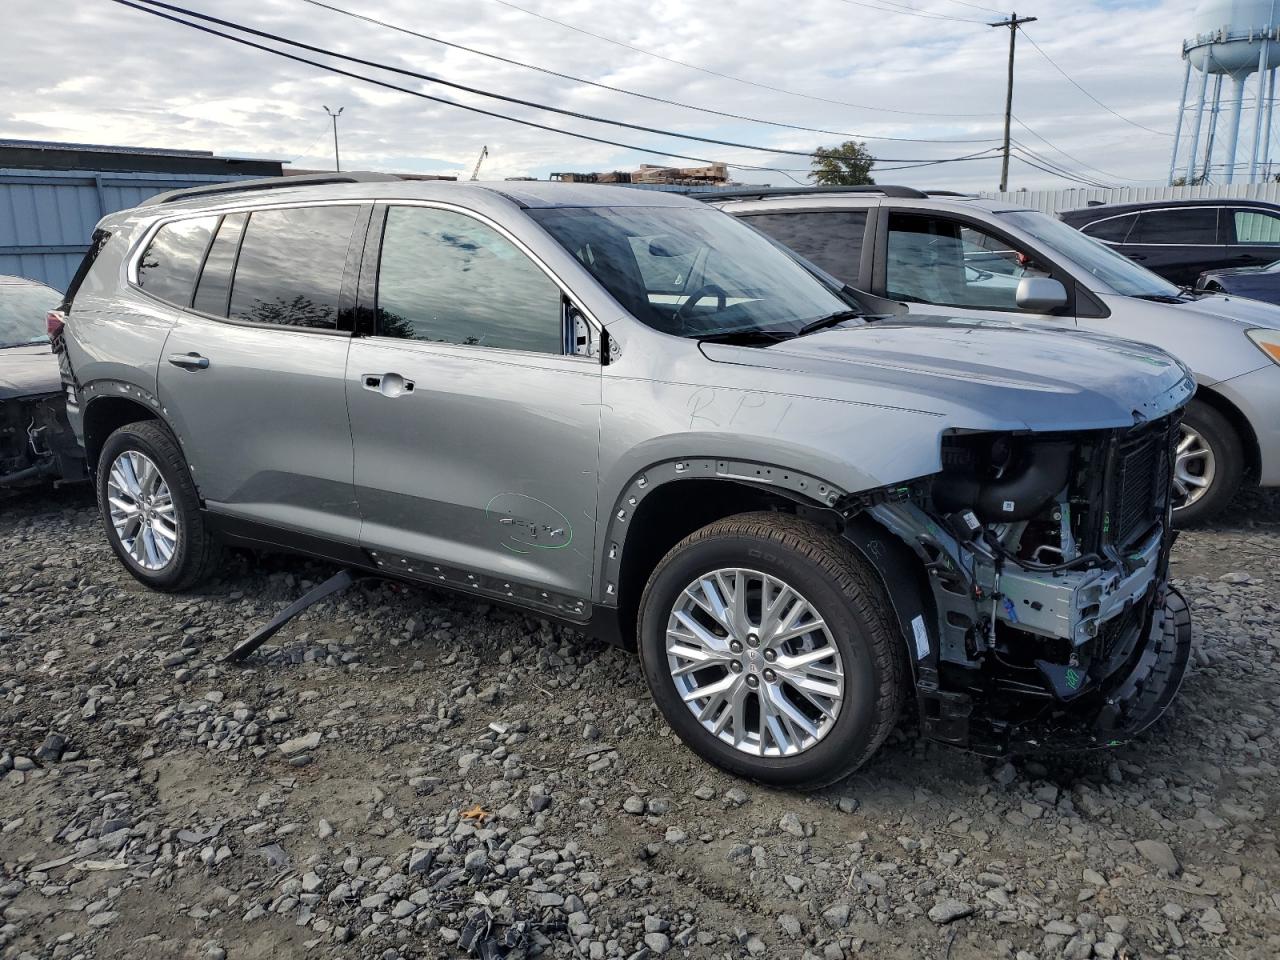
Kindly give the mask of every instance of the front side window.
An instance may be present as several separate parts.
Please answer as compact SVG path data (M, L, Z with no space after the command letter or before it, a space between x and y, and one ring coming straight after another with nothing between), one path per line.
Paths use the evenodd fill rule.
M764 236L721 211L702 207L664 206L534 208L526 212L587 269L629 313L648 326L668 334L692 338L765 335L779 338L796 334L806 323L850 311L852 305ZM656 267L655 259L671 265Z
M1015 310L1017 289L1022 276L1048 276L1028 255L1001 238L958 221L918 215L895 214L890 217L886 271L886 292L890 298L932 304L980 309Z
M1081 231L1087 235L1101 241L1118 244L1125 243L1137 219L1136 213L1123 216L1111 217L1086 225Z
M159 229L144 251L137 264L137 285L150 294L175 305L185 307L190 306L195 280L217 223L217 217L202 217L167 223Z
M339 298L349 243L360 209L354 205L334 205L253 211L245 227L231 290L228 317L239 321L316 329L336 329Z
M1189 207L1187 208L1145 211L1141 213L1126 242L1130 244L1155 245L1213 245L1217 243L1217 207Z
M387 212L379 264L377 294L377 333L383 336L546 353L563 353L564 334L561 290L527 255L494 229L466 215L427 207L391 206Z
M1249 209L1237 209L1232 212L1234 227L1235 243L1241 245L1280 245L1280 218L1265 212Z
M846 210L800 213L747 214L741 218L749 225L767 234L842 281L855 286L858 282L861 256L866 230L867 212Z

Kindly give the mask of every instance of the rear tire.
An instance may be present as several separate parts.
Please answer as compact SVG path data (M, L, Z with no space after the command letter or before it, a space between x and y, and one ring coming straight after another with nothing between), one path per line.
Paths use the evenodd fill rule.
M142 421L121 426L106 439L99 456L96 484L98 502L107 538L118 559L135 578L152 589L168 592L187 590L210 578L218 568L222 550L204 521L196 488L175 438L161 423Z
M1240 489L1244 470L1244 450L1240 437L1225 416L1213 407L1199 400L1192 400L1183 416L1183 430L1179 440L1179 453L1175 461L1174 520L1177 527L1186 527L1208 521L1228 505ZM1209 482L1203 486L1195 485L1207 477Z
M676 545L655 568L640 601L638 644L642 667L657 706L681 739L704 759L732 773L774 785L811 789L837 781L861 766L881 745L898 719L906 688L905 646L876 577L839 536L811 522L783 514L755 513L726 518L695 532ZM711 689L704 698L693 691Z

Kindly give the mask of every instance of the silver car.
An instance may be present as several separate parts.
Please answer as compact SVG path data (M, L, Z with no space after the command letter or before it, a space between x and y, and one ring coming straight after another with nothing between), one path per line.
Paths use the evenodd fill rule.
M902 302L912 315L944 312L952 316L1093 331L1153 344L1183 360L1194 373L1199 388L1183 419L1176 462L1176 517L1181 524L1206 520L1225 506L1244 483L1280 486L1280 308L1248 299L1181 289L1058 220L1035 211L986 199L887 186L869 188L781 189L710 195L711 201L782 242L851 286Z
M637 649L655 700L672 728L699 754L729 770L770 783L811 787L841 778L872 755L912 700L929 737L997 754L1042 743L1096 745L1121 742L1155 721L1179 689L1191 641L1186 604L1167 584L1174 437L1194 384L1184 365L1155 349L1108 338L985 326L957 318L901 323L730 217L684 197L595 185L407 183L351 177L307 184L290 179L177 192L103 220L65 317L64 362L72 416L93 465L106 536L122 564L147 586L183 590L217 574L220 543L297 550L360 570L499 600Z

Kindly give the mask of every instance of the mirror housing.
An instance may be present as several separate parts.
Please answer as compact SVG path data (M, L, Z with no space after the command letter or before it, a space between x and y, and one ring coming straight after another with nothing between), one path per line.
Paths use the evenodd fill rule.
M1066 305L1068 301L1067 291L1060 281L1047 277L1023 277L1019 282L1016 293L1016 304L1019 309L1042 313L1049 313Z

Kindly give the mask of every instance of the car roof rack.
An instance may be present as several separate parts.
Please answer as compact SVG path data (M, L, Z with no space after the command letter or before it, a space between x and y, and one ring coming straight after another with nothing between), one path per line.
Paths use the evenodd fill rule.
M310 174L229 181L194 187L178 189L161 193L143 202L141 206L168 204L191 198L294 187L353 183L398 181L399 177L391 174L371 172L350 172L352 173Z
M915 188L891 185L858 185L854 186L768 187L749 189L690 193L689 195L704 201L711 201L727 199L751 199L775 196L799 196L829 194L877 194L892 198L927 199L929 195Z

